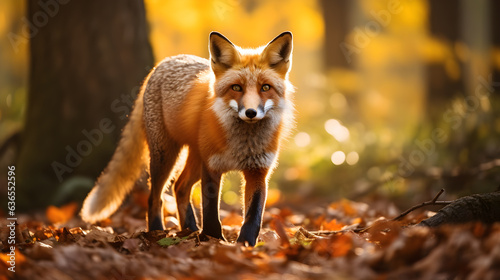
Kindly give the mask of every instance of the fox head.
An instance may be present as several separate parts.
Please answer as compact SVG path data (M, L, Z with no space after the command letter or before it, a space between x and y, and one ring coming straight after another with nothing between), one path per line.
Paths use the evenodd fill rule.
M288 74L290 70L292 61L292 51L293 45L291 32L283 32L266 45L255 49L243 49L235 45L220 33L212 32L209 39L209 45L211 68L215 76L214 88L217 110L229 109L225 114L231 114L248 123L256 123L272 113L268 113L286 106L287 94L292 89L288 81Z

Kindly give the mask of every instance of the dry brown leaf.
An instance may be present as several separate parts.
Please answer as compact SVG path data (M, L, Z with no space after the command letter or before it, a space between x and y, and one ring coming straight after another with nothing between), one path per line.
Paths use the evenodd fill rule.
M500 274L500 247L498 243L500 236L500 223L491 225L471 224L460 226L450 226L433 229L418 227L402 228L400 223L380 219L360 233L349 232L345 224L369 224L378 215L386 214L380 210L368 212L361 203L344 200L332 204L327 208L316 205L302 205L301 211L287 209L271 208L266 210L263 228L259 237L262 242L255 247L244 247L214 239L204 243L196 239L196 233L178 244L163 249L155 242L163 237L188 236L192 232L163 231L135 232L131 229L145 226L144 219L138 220L137 210L131 211L126 208L112 218L112 227L85 229L86 224L75 224L76 219L71 220L72 229L43 224L37 216L25 217L21 225L23 237L31 236L32 241L16 244L26 259L21 273L16 275L21 279L43 279L39 275L49 275L54 279L78 279L82 275L87 279L276 279L283 277L294 279L326 279L330 278L377 279L407 279L413 277L432 279L439 277L463 279L497 279ZM227 214L224 227L224 234L231 242L236 239L241 221L232 220L240 215ZM8 238L4 231L0 231L0 241ZM343 227L342 233L333 233ZM291 220L299 221L292 226ZM294 219L298 214L304 218ZM326 231L316 232L321 227Z
M321 255L325 255L326 254L333 257L342 257L348 254L352 250L353 244L352 237L348 234L337 234L327 238L316 239L312 244L312 247L314 251Z
M51 260L53 257L53 247L41 242L36 242L33 246L29 251L29 255L30 259L40 260L44 259L45 260Z
M367 231L370 236L369 239L370 241L385 247L392 243L398 236L401 230L401 224L397 221L388 220L382 219L384 220L379 220L375 222L370 227Z
M139 239L135 238L130 238L125 240L124 241L122 247L123 248L127 250L128 252L133 253L139 251L139 246L141 243L141 241Z
M286 207L285 207L281 209L280 208L279 215L283 220L284 220L290 216L292 216L294 214L292 210L290 208Z
M281 244L280 242L280 238L276 232L271 230L269 230L265 232L260 234L260 238L264 243L266 247L267 248L274 249L278 249Z
M118 241L119 241L120 237L113 233L109 231L106 231L100 228L96 227L94 227L86 234L85 238L80 239L78 243L87 244L95 244L95 243L99 244L112 243Z
M270 224L271 228L279 235L281 241L281 245L284 246L289 246L290 244L290 242L284 226L282 221L280 217L275 215L274 214Z
M53 237L53 231L49 229L39 229L34 232L33 237L37 238L35 239L39 241L40 241Z
M61 243L72 243L76 242L79 238L81 236L77 235L73 235L65 226L62 230L62 231L59 236L58 241Z

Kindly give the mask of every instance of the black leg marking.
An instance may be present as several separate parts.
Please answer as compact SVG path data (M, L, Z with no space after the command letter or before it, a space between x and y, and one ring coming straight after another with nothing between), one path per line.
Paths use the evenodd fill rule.
M262 221L262 217L265 201L265 195L260 191L256 191L252 197L250 205L245 216L245 221L241 229L240 234L237 241L243 243L248 242L248 245L255 246L260 230Z
M193 209L193 208L190 202L187 207L185 219L184 223L182 226L183 230L184 229L186 228L191 230L192 231L197 231L199 230L197 225L196 220Z
M156 230L164 230L162 221L161 217L157 216L156 216L150 221L148 221L149 225L149 231Z
M202 219L203 223L203 229L202 234L214 237L220 239L225 240L222 234L222 226L219 217L219 206L220 188L221 174L219 173L209 171L205 168L203 168L202 175L202 195L203 215Z

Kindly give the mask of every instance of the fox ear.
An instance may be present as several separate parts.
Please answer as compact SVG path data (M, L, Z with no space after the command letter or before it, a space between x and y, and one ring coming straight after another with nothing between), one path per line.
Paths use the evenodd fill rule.
M217 32L211 32L209 38L209 45L210 57L212 69L216 75L225 71L234 65L239 59L239 53L234 45L225 37L221 34Z
M288 31L282 33L275 38L267 45L263 51L262 56L265 61L274 69L279 73L283 75L287 74L291 67L292 53L293 46L292 33Z

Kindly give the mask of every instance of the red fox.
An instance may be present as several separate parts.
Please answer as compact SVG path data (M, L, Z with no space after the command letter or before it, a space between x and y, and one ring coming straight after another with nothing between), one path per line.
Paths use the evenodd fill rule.
M244 221L237 241L254 247L260 231L267 193L267 184L269 177L276 165L281 142L293 124L293 107L292 96L294 89L288 79L292 61L292 32L282 33L265 46L255 49L243 49L235 45L220 33L212 32L209 37L210 60L190 55L180 55L164 59L152 70L145 81L113 157L84 202L81 213L82 219L92 223L106 218L115 212L131 189L147 164L149 150L149 168L151 189L147 216L148 230L164 230L161 195L167 182L172 182L177 204L178 219L182 229L198 230L197 222L190 199L192 186L201 179L202 193L202 234L224 240L219 215L219 203L221 176L227 171L242 171L245 180L244 201ZM182 147L188 148L188 155L182 172L174 171Z

